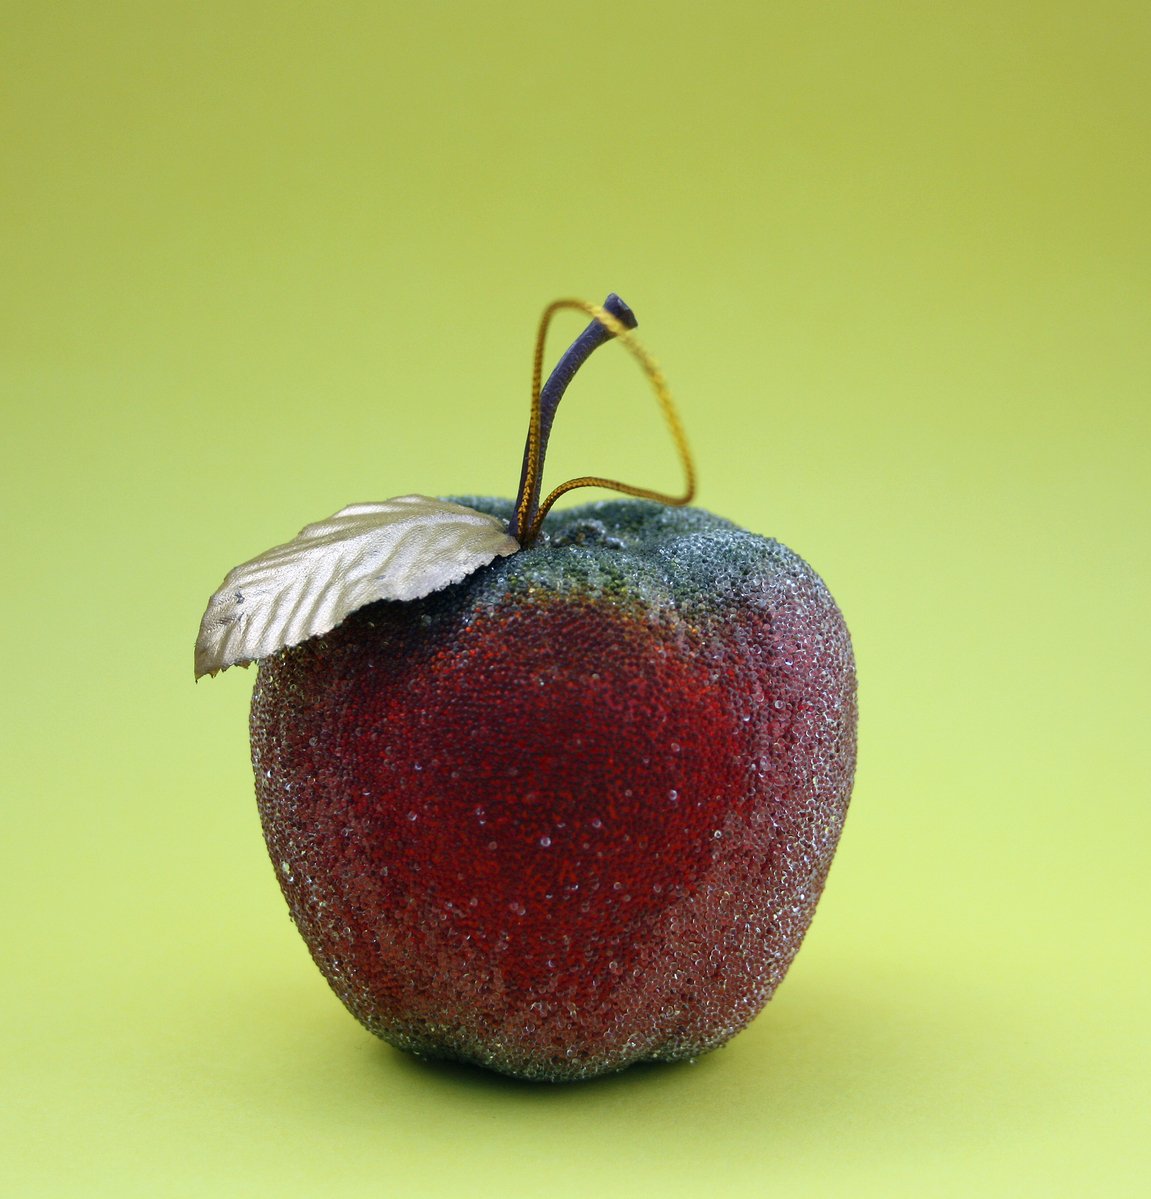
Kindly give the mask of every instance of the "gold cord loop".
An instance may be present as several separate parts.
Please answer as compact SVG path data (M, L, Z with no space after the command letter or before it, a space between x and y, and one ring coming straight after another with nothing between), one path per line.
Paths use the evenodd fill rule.
M696 486L695 470L683 427L666 381L658 366L628 328L615 316L600 306L576 299L561 299L551 303L542 314L535 345L532 382L532 402L526 487L524 487L516 517L521 527L527 517L526 506L537 485L542 467L540 460L542 371L547 333L554 314L564 309L581 311L601 324L621 342L639 363L652 386L672 436L685 476L686 487L682 495L676 496L597 476L585 476L569 480L553 489L541 504L523 540L525 545L534 541L549 510L561 496L576 488L594 486L674 506L688 505L694 497Z

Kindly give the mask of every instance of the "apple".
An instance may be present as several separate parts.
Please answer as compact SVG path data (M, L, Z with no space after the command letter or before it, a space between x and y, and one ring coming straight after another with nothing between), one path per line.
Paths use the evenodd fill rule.
M514 538L465 576L420 595L363 602L323 631L265 653L232 648L231 660L260 659L251 712L252 754L263 833L291 914L319 968L348 1009L369 1031L414 1054L471 1062L516 1077L554 1081L590 1078L637 1062L691 1059L728 1041L754 1018L779 986L812 920L847 812L856 757L856 686L850 638L838 608L816 572L788 548L699 509L638 499L604 501L541 516L538 477L555 407L578 363L611 336L627 337L635 318L611 296L541 390L538 384L518 498L451 500L489 531ZM232 605L229 629L249 616L252 597L231 577L218 594ZM205 670L227 664L200 645Z

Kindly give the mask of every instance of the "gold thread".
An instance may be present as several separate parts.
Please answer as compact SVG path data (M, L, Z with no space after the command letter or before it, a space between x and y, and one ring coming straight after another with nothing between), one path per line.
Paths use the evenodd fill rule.
M685 475L686 485L683 495L673 496L654 490L596 476L585 476L569 480L552 490L540 505L534 520L523 539L523 544L530 544L536 537L549 510L563 494L580 487L594 486L675 506L687 505L694 498L696 485L695 471L685 433L666 381L657 364L624 324L605 308L577 299L561 299L553 302L545 309L538 328L534 357L527 479L516 515L517 527L523 528L531 495L536 491L541 465L538 460L542 418L540 398L542 383L542 366L547 332L554 314L563 309L573 309L584 312L609 330L639 362L653 388L671 434Z
M543 360L547 330L555 304L544 311L538 326L534 352L527 454L527 464L524 481L516 510L513 531L522 532L521 543L526 545L530 539L526 534L525 526L532 498L538 487L541 469L540 456L540 445L542 434L542 419L541 400Z

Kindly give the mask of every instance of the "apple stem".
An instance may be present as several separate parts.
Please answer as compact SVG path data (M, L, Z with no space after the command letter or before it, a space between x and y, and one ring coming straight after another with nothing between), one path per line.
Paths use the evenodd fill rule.
M615 332L594 318L565 352L554 368L539 393L538 439L533 452L533 431L530 427L525 442L519 486L517 492L516 517L509 528L522 545L538 513L542 479L542 471L553 423L559 404L576 373L595 350L615 337ZM637 328L638 321L631 309L617 294L610 293L602 307L629 329Z
M599 308L581 301L559 300L545 310L537 336L533 374L531 418L525 446L514 515L508 530L524 548L533 542L551 505L566 491L583 486L598 486L674 505L689 504L695 493L694 469L683 430L661 373L643 349L627 334L639 324L630 307L613 292ZM587 476L571 480L554 489L541 506L540 497L544 461L554 419L559 404L577 371L597 348L618 336L641 364L652 383L671 430L688 481L684 495L676 497L603 478ZM592 321L565 352L541 388L543 350L548 326L554 313L563 308L574 308L592 315Z

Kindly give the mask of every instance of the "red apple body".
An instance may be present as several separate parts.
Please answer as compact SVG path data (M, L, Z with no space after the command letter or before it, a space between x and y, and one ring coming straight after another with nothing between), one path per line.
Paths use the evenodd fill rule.
M252 710L253 757L263 830L293 917L332 988L366 1028L404 1050L477 1063L515 1076L554 1080L589 1077L639 1061L688 1059L725 1042L756 1015L781 981L812 919L846 814L855 761L855 677L850 641L838 609L818 576L790 550L701 511L614 500L550 515L540 542L420 601L369 604L330 632L261 661ZM508 502L468 499L467 504L507 518Z

